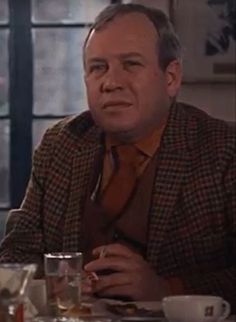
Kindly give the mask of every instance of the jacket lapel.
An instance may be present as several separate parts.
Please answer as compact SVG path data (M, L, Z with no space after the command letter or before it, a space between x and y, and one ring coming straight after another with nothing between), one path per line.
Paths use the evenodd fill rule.
M161 246L164 239L167 228L170 223L171 217L177 205L178 198L181 193L183 181L188 171L189 163L191 159L187 139L188 135L186 125L186 117L174 105L171 110L167 126L164 132L158 155L157 167L153 191L153 197L150 210L147 253L147 258L154 266L158 261L158 257L161 251Z
M95 161L95 157L101 147L100 140L99 141L100 135L96 128L89 133L83 139L79 141L75 147L74 155L71 161L71 180L69 197L68 202L68 206L66 211L64 227L63 248L66 251L80 251L80 224L88 186L91 179L91 175Z
M180 195L182 187L182 183L185 176L185 169L187 168L189 160L182 154L175 153L174 155L169 151L165 151L162 155L158 162L158 168L156 174L156 179L154 185L154 193L150 213L150 217L148 239L148 247L147 256L150 261L155 263L161 249L161 245L164 238L172 214L176 206L178 197Z

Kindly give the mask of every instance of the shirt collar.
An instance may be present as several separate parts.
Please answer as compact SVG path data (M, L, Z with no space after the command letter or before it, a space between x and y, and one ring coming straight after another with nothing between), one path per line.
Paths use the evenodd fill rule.
M166 124L163 124L160 128L156 128L151 134L144 138L133 144L137 149L145 155L151 158L155 153L160 144L161 138ZM106 135L105 138L105 143L106 151L110 153L111 148L123 144L108 135Z

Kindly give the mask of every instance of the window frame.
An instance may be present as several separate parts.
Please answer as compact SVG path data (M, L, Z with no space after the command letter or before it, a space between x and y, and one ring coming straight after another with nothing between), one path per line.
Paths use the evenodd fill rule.
M68 114L50 114L34 115L33 110L33 48L32 31L41 28L82 28L90 26L92 24L71 22L63 23L57 23L51 22L43 23L37 23L32 21L32 15L31 0L26 0L22 1L16 0L8 0L9 14L8 22L0 22L0 30L5 29L9 29L8 46L8 58L9 81L8 95L9 109L8 114L4 115L0 115L0 122L3 120L9 120L10 132L9 145L9 205L5 206L0 206L0 212L8 211L10 209L19 207L24 197L31 170L32 156L33 132L33 124L34 120L56 120L64 117ZM110 3L121 3L121 0L110 0Z

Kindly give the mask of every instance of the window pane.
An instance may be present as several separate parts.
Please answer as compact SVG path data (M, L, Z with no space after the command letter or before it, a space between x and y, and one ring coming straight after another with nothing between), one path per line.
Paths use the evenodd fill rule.
M9 33L8 30L2 30L4 29L0 30L0 115L4 115L4 114L8 113L8 82L9 84L8 75L9 77L8 70L8 37Z
M97 14L106 6L111 2L108 0L66 0L32 0L32 9L33 15L32 20L35 22L62 22L67 23L72 22L87 23L91 23L94 19Z
M0 3L0 23L1 23L4 22L2 23L8 22L9 18L8 2L8 0L1 0Z
M5 224L8 212L9 211L0 211L0 242L2 238L3 238L5 229Z
M1 120L0 123L0 207L8 206L9 202L9 121L5 120Z
M86 101L83 77L82 54L82 45L87 32L87 28L77 29L65 28L67 29L44 29L34 30L34 114L70 114L77 113L85 109L87 105Z
M59 122L59 119L50 120L52 119L48 120L34 120L33 123L33 149L35 148L37 144L39 144L41 140L43 135L48 127L49 127L58 122Z

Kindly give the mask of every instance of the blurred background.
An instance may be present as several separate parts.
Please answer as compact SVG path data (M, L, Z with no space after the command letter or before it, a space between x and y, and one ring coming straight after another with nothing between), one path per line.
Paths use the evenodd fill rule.
M0 240L3 233L5 219L9 209L19 207L24 195L30 172L31 166L32 152L39 142L46 128L65 116L79 113L87 108L83 78L82 59L81 55L82 45L88 29L98 12L110 3L122 3L134 2L163 9L170 17L176 28L183 46L184 62L184 74L183 85L179 99L188 103L196 105L211 115L229 122L236 122L236 107L235 81L236 71L235 62L236 50L235 41L236 33L235 0L157 0L129 1L95 0L0 0Z

